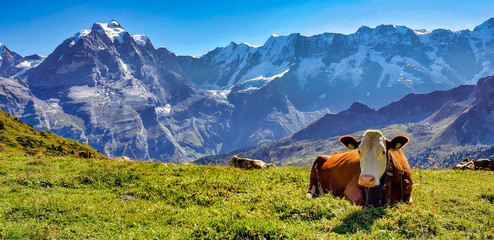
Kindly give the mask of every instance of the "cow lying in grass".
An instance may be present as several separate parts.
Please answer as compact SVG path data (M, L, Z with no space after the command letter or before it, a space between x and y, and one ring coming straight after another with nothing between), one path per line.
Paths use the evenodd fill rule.
M461 163L457 163L453 168L453 169L458 170L467 170L465 169L474 170L494 170L494 160L492 159L478 159L470 160L466 157Z
M411 203L412 179L409 164L401 149L408 143L409 139L404 136L398 136L391 140L386 139L380 131L376 130L367 130L361 140L357 140L351 136L342 136L339 141L350 150L343 152L337 152L330 156L319 156L313 164L310 176L309 190L308 195L314 197L329 193L337 197L343 197L357 205L370 204L376 206L401 202Z
M475 170L475 168L473 162L474 161L469 161L468 159L464 159L461 163L458 163L454 165L453 169L458 170L467 170L467 169L471 170Z
M237 155L233 156L229 163L231 166L240 168L249 169L262 169L275 166L273 163L267 164L264 162L260 160L249 159L245 158L239 158Z

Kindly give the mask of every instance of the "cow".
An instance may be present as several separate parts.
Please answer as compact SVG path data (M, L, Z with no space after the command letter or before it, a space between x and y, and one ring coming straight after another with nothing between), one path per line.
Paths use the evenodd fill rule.
M472 170L494 170L494 160L492 159L477 159L469 160L468 158L464 158L462 162L454 165L453 169L458 170L463 170L467 169Z
M88 151L80 151L79 153L79 157L82 158L95 158L94 154L92 152Z
M239 158L237 155L233 156L229 163L231 166L240 168L251 169L262 169L270 167L275 167L275 165L273 163L267 164L264 162L260 160L249 159L245 158Z
M469 159L464 159L463 162L455 164L453 168L455 170L475 170L474 162L472 161L467 160Z
M475 170L494 170L494 160L492 159L475 159L473 160L472 160L474 164Z
M410 167L408 161L401 150L410 140L405 136L397 136L390 141L378 130L367 130L364 134L362 140L357 140L352 136L347 135L340 138L340 142L350 150L342 152L337 152L330 156L326 156L322 155L318 156L312 166L310 177L308 196L312 198L329 193L336 197L343 197L356 205L361 205L366 204L377 206L381 206L385 204L394 204L402 201L408 203L412 203L412 180Z

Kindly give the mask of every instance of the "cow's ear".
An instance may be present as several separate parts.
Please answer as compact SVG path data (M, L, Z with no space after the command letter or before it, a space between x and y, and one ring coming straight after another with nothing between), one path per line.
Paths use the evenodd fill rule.
M388 149L398 149L402 148L409 142L409 138L405 136L399 135L401 136L397 136L392 140L391 141L387 140L387 145Z
M360 141L355 139L353 136L348 135L340 137L340 142L346 147L350 149L355 149L359 147Z

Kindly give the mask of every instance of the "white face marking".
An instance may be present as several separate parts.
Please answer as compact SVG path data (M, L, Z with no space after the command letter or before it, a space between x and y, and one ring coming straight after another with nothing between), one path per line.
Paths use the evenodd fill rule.
M380 178L384 173L386 169L386 139L380 131L376 130L369 130L365 132L365 133L358 147L360 159L360 165L361 171L360 175L370 175L375 178L375 182L378 186L380 183ZM360 179L359 182L360 185Z

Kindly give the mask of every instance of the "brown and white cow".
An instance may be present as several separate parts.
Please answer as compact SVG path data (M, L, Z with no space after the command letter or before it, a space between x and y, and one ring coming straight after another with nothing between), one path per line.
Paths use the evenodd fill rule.
M260 160L251 159L243 158L239 158L237 155L233 156L229 163L231 166L240 168L251 169L261 169L270 167L274 167L276 166L272 163L270 163L268 164Z
M467 159L467 161L464 161L460 163L455 164L453 168L455 170L475 170L474 162Z
M411 192L412 188L411 170L408 162L401 149L408 143L409 139L404 136L397 136L391 141L386 139L380 131L376 130L367 130L361 140L357 140L351 136L342 136L339 141L350 150L342 152L337 152L330 156L319 155L312 166L308 195L311 197L316 197L322 194L330 193L334 196L339 197L344 197L353 203L357 205L369 204L378 206L386 204L393 204L402 201L408 203L412 202Z
M453 169L458 170L463 170L467 169L472 170L494 170L494 160L492 159L477 159L469 160L468 158L464 158L462 162L454 165Z

